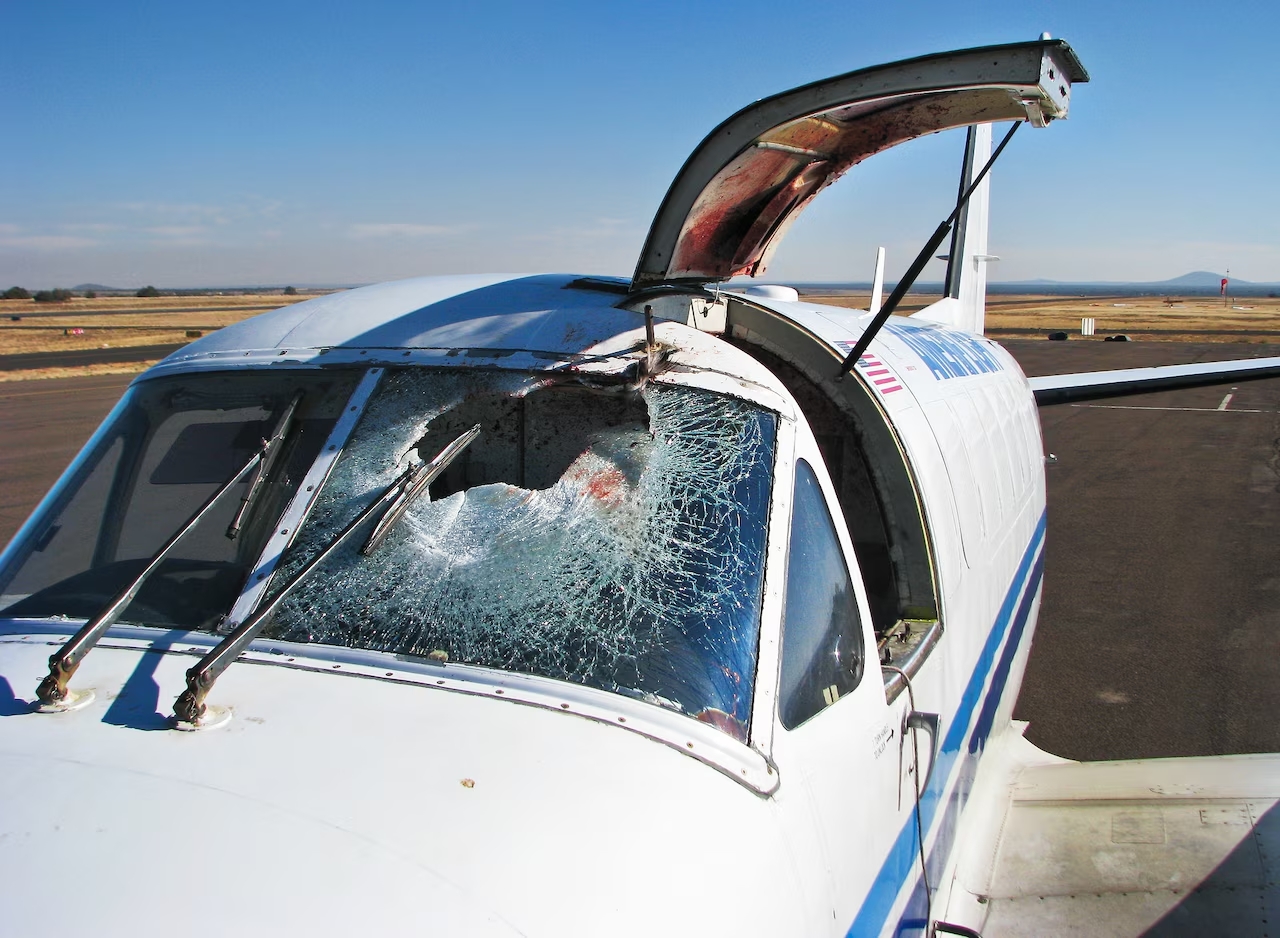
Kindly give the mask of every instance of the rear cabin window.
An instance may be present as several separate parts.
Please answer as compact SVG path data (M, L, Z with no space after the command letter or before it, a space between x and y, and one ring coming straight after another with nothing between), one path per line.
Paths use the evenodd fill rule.
M792 730L854 689L861 680L865 662L863 634L852 580L816 475L808 463L802 460L797 465L786 582L781 665L780 716L784 727Z

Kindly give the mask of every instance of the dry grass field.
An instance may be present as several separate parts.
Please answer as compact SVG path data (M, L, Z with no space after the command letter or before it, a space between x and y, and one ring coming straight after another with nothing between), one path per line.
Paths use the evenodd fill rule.
M0 355L100 348L108 345L113 348L181 343L188 340L187 331L209 332L265 311L308 298L271 294L222 296L76 298L60 303L37 303L31 300L0 300Z
M37 303L32 300L0 300L0 358L35 353L81 352L99 349L123 349L181 345L199 336L255 315L309 298L307 294L286 296L277 292L261 294L137 297L74 298L65 302ZM57 378L118 373L138 373L157 360L140 354L130 360L93 364L54 365L10 359L0 362L0 382L38 378Z
M1132 340L1151 341L1257 343L1280 343L1280 298L1233 299L1229 305L1215 297L1193 297L1009 295L994 294L987 297L986 331L992 338L1041 336L1053 331L1065 331L1079 340L1082 318L1093 317L1096 321L1095 341L1112 334L1127 334ZM808 293L807 300L854 308L866 308L868 297L864 294L829 296ZM909 294L900 310L908 313L918 310L936 297Z
M176 345L265 311L309 298L274 293L250 295L75 298L61 303L36 303L31 300L0 300L0 356ZM1066 331L1078 340L1083 316L1096 318L1096 339L1121 332L1136 340L1256 343L1280 343L1280 298L1253 298L1233 301L1230 306L1215 298L1084 296L989 295L986 332L995 338L1044 335L1051 331ZM0 365L0 381L142 371L152 361L137 360L98 364L56 365L10 361ZM869 299L865 294L826 295L805 294L807 300L864 309ZM916 311L937 297L910 294L900 309L904 314Z

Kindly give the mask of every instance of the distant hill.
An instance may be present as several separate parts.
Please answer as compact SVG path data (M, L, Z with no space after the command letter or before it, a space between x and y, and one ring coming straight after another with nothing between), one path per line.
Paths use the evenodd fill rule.
M1173 286L1218 287L1223 276L1217 273L1205 271L1194 271L1175 278L1157 283ZM1253 285L1252 282L1237 278L1230 278L1232 284L1243 285Z
M281 291L286 284L256 285L185 287L161 287L160 292L165 295L186 295L254 293L269 293ZM83 283L70 288L75 292L93 291L108 294L134 294L139 287L126 287L112 286L94 283ZM318 284L298 282L293 284L296 289L304 291L335 290L348 289L367 284Z
M1003 286L1030 286L1034 285L1077 286L1111 286L1131 288L1151 288L1170 287L1219 289L1223 274L1207 271L1194 271L1175 278L1158 281L1098 281L1076 282L1040 278L1020 281L997 281ZM1251 287L1278 287L1280 283L1270 282L1254 282L1235 277L1229 277L1232 286Z

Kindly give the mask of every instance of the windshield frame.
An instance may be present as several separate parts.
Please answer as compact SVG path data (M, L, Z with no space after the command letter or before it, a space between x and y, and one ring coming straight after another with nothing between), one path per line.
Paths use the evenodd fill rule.
M470 693L516 696L531 704L550 707L621 725L678 748L714 766L759 792L777 787L777 772L768 762L771 716L773 695L774 665L770 646L775 640L777 590L772 572L776 568L779 498L788 492L787 454L793 449L794 419L787 400L762 386L746 387L716 372L700 374L681 371L654 380L661 385L696 389L737 399L775 417L770 489L763 507L766 523L761 571L761 599L755 620L758 647L753 680L750 738L740 741L730 735L649 703L614 692L548 677L457 663L445 666L392 653L264 639L256 640L246 656L262 663L329 671L323 661L344 662L343 671L367 666L371 678L399 680L407 673L423 676L411 681ZM0 556L2 571L30 550L42 520L68 496L78 479L93 467L88 462L104 450L104 438L114 433L121 414L129 407L141 382L134 382ZM0 614L0 627L5 633L74 631L74 619L22 618ZM122 622L109 631L114 644L127 635L141 642L143 636L174 635L171 629ZM252 610L263 592L251 578L235 603L235 610ZM186 633L182 643L197 646L217 644L218 634L194 631ZM374 369L364 369L364 378L357 381L352 402ZM324 479L341 452L341 445L322 474ZM270 543L261 550L264 557L271 553ZM314 500L309 500L302 513L308 512ZM751 757L743 753L747 747L756 753ZM512 692L513 682L519 685L519 694ZM327 444L321 456L330 455ZM296 511L298 498L289 506Z
M514 673L531 673L643 698L717 724L746 743L753 712L781 414L747 397L703 388L688 379L608 394L578 380L513 370L406 368L390 372L351 439L265 596L273 596L368 500L434 431L451 434L449 419L479 419L466 407L486 398L520 405L519 439L576 437L555 408L570 401L566 416L590 413L575 395L630 402L659 421L623 448L624 463L605 463L604 474L637 473L619 501L576 467L597 458L597 444L566 443L572 463L549 470L534 456L525 465L546 478L525 488L523 475L470 479L414 509L442 520L412 523L371 558L347 545L326 562L327 573L284 602L264 634L278 641L372 650ZM525 454L494 423L476 446L482 469L514 448ZM536 399L551 410L540 431L525 427L525 401ZM668 484L679 485L677 498L644 501L644 492ZM604 572L573 578L597 556ZM477 548L474 525L495 526ZM681 461L681 448L704 457ZM560 587L549 586L566 561ZM426 533L420 523L446 525Z

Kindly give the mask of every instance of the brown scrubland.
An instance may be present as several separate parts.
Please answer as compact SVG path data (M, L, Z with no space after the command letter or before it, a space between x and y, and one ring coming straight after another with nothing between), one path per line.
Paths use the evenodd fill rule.
M0 300L0 356L93 349L177 345L262 312L307 299L308 295L254 294L139 297L115 296L41 304L30 300ZM994 338L1035 336L1061 330L1080 340L1081 318L1092 317L1096 320L1095 342L1108 335L1125 334L1134 340L1246 343L1280 343L1280 298L1240 298L1227 303L1216 297L1177 297L1010 295L992 294L987 299L987 333ZM30 366L15 361L0 369L0 381L95 374L139 372L152 361L138 361L72 366ZM866 308L869 297L864 293L830 294L806 293L803 299L852 308ZM935 296L909 294L899 311L910 314L935 300Z
M1219 297L1010 295L994 294L987 296L986 333L992 337L1031 337L1064 330L1075 339L1081 338L1081 319L1089 317L1096 319L1096 333L1092 340L1100 341L1107 335L1124 334L1137 341L1280 343L1280 297L1234 298L1228 303ZM868 294L835 295L805 294L806 300L854 308L867 308ZM900 310L912 313L937 298L909 293Z

